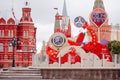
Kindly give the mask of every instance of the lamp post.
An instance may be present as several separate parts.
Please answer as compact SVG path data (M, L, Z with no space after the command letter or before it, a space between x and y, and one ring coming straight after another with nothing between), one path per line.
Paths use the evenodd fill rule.
M34 55L36 52L37 51L33 48L32 47L31 51Z
M15 67L15 58L16 46L20 44L20 39L18 37L18 41L14 36L10 42L9 40L9 46L12 46L13 48L13 54L12 63L12 67Z

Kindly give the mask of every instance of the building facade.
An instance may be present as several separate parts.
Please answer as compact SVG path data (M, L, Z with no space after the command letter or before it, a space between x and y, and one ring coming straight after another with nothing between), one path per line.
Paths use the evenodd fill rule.
M1 69L3 67L11 67L13 62L13 55L15 59L15 66L20 67L26 67L32 65L32 51L35 50L36 50L36 29L34 25L33 21L31 17L31 8L29 8L28 3L27 1L25 7L22 8L22 16L20 20L18 21L15 16L14 13L13 9L10 11L8 13L7 11L5 16L1 14L4 14L4 10L2 13L1 11L0 18L0 65ZM9 45L12 43L13 37L15 37L15 47L12 46L14 45Z

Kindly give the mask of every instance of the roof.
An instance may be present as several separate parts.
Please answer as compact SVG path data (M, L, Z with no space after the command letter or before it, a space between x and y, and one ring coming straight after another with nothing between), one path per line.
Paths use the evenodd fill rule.
M98 8L103 8L101 9L105 10L104 5L102 0L95 0L93 9Z
M12 10L9 10L7 9L0 12L0 18L4 18L6 21L10 19L11 17L14 21L15 19L13 15Z

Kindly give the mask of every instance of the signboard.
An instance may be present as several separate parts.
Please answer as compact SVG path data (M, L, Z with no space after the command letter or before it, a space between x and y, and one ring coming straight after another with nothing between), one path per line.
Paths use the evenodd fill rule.
M95 8L97 9L94 9L90 16L90 20L98 27L100 27L105 23L107 19L107 15L105 11L104 10L100 8Z

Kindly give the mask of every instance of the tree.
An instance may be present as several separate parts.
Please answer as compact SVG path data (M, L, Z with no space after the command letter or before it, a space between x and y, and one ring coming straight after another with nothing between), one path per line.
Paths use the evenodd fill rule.
M117 63L117 55L120 54L120 41L113 40L115 41L108 41L107 45L108 47L108 48L114 56L114 60L116 66Z

